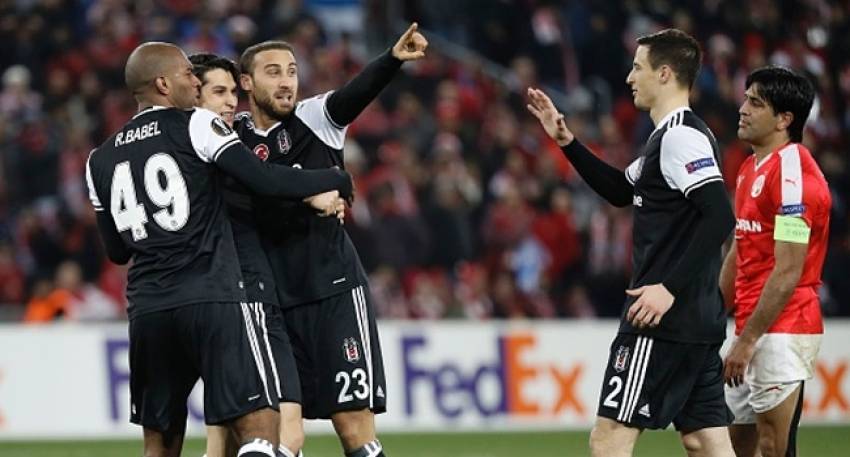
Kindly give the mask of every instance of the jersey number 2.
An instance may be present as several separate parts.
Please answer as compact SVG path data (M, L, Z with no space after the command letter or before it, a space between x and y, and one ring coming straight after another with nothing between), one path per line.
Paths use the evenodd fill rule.
M184 227L189 217L189 199L185 180L174 158L164 153L158 153L151 156L144 165L144 187L150 201L161 209L153 213L154 221L165 231L177 231ZM116 165L112 179L110 210L119 233L130 229L134 241L139 241L148 237L145 225L149 220L143 204L138 202L135 185L128 160Z

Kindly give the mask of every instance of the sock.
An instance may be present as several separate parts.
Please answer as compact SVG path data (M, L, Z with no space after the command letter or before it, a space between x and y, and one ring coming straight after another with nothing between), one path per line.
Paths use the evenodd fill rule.
M283 444L280 444L277 451L277 457L303 457L303 454L300 450L297 454L293 452Z
M238 452L237 457L276 457L275 454L274 448L271 443L265 440L257 438L242 445Z
M385 457L381 444L378 440L374 440L365 444L364 446L360 448L345 454L348 457Z

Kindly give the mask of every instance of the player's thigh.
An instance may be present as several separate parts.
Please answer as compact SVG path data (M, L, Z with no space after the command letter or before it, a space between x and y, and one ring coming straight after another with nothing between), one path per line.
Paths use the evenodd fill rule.
M265 343L258 338L252 311L246 303L214 303L198 305L184 315L185 326L192 336L193 351L197 358L199 367L204 383L204 405L206 422L211 425L224 424L265 408L277 409L279 401L267 372L268 364L263 358ZM273 425L272 441L276 441L277 420ZM267 417L264 413L258 417Z
M801 381L796 388L780 403L771 409L760 413L756 414L759 437L759 445L763 454L767 454L765 447L769 448L775 455L785 455L785 450L790 449L789 442L792 436L795 436L802 408L802 399L803 385Z
M303 365L299 360L299 371L302 378L305 418L329 418L336 412L368 409L375 413L383 413L386 409L386 388L383 363L375 318L369 298L368 289L362 286L325 300L303 311L313 315L298 324L312 329L313 335L304 336L302 327L299 343L311 342L315 349L310 362L305 371L300 371ZM314 385L310 386L303 378L310 375L314 376ZM296 349L296 356L309 351ZM293 339L293 345L299 344Z
M181 425L174 424L172 428L164 431L147 428L143 428L143 435L144 457L179 457L181 453L185 429L185 423Z
M188 396L197 380L199 375L191 355L191 350L176 316L179 310L166 310L138 316L129 322L131 422L141 425L145 428L166 433L171 430L182 430L188 414L186 403Z

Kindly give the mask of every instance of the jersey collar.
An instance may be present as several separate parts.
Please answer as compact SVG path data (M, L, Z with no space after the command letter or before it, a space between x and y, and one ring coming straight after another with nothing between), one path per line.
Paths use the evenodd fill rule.
M782 150L792 144L792 142L788 142L778 147L772 151L761 160L759 161L754 158L754 169L757 170L763 165L769 161L777 152Z
M256 127L256 124L254 124L254 133L260 136L267 137L271 131L272 131L282 124L282 122L278 121L270 127L268 129L262 130Z
M132 119L136 119L138 117L148 113L160 110L166 109L167 107L156 105L146 108L139 112L134 116L133 115Z
M691 108L687 106L683 106L675 109L670 112L662 118L660 122L656 126L653 133L663 127L669 122L671 118L679 113L686 111L691 111Z

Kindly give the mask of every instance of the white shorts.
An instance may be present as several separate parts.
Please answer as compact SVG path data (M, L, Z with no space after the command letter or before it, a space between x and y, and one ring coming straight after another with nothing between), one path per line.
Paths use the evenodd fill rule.
M792 394L800 382L813 378L815 361L819 351L822 334L794 334L770 333L764 335L757 341L754 355L744 375L744 383L736 387L726 386L726 402L735 416L733 424L756 424L756 415L773 409Z

